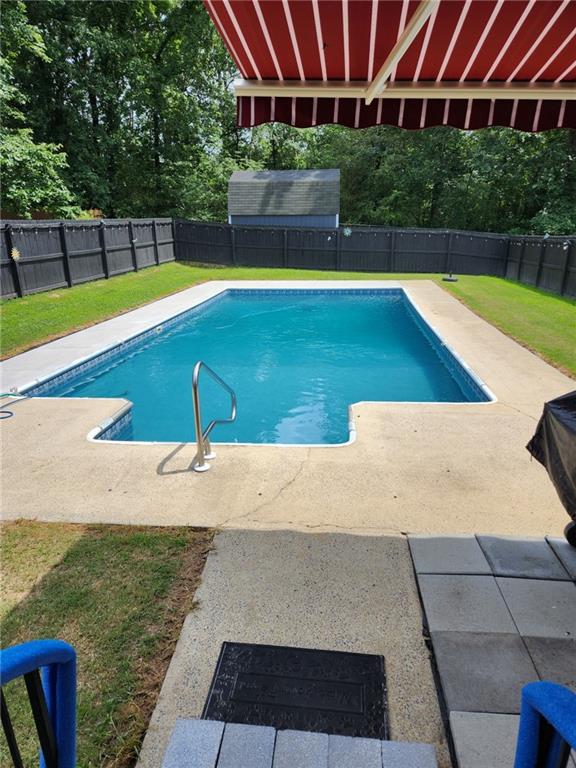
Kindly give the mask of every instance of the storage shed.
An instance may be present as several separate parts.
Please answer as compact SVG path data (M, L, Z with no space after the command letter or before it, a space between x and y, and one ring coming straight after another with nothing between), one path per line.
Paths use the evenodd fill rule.
M229 180L228 201L229 224L263 226L336 228L339 223L340 199L340 171L336 169L317 169L312 170L256 171L235 171Z

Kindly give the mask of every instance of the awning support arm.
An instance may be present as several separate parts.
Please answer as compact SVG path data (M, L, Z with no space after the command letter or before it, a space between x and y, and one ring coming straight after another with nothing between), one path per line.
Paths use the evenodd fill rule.
M393 70L433 12L438 0L422 0L414 13L405 29L392 50L376 74L366 91L365 96L365 102L368 106L386 86L386 84Z

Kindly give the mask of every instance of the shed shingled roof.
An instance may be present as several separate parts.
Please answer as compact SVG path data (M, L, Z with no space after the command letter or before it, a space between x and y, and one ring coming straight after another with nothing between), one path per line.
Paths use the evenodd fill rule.
M340 209L340 169L315 169L309 170L264 171L235 171L230 178L228 193L228 211L231 216L260 215L315 215L338 214Z

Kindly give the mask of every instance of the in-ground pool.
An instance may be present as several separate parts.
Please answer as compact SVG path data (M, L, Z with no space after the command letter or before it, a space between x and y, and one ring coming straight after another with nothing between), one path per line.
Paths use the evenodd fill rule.
M216 427L211 436L215 442L305 444L338 444L349 440L349 405L358 401L479 402L491 399L482 384L460 363L419 314L402 289L306 290L229 290L175 318L35 388L28 394L59 397L122 397L134 403L128 417L100 435L106 439L140 441L183 442L195 440L190 378L195 361L204 360L236 391L238 402L237 421ZM203 422L229 414L229 396L206 376L201 383Z

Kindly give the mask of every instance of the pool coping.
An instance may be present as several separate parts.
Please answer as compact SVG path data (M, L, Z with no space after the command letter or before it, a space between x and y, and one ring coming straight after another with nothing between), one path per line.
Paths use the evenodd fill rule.
M25 360L27 364L21 375L28 371L29 363L47 351L68 348L70 360L30 381L5 388L19 398L27 397L27 392L69 371L162 327L166 322L176 320L191 310L216 298L229 291L275 291L328 292L400 290L416 313L441 344L457 362L488 399L484 401L456 402L434 401L358 401L348 405L348 440L338 443L276 443L214 442L213 445L290 448L341 448L354 444L357 434L353 413L354 406L366 404L390 405L461 406L491 405L497 402L497 397L484 381L452 347L425 314L412 295L409 288L398 281L355 281L210 281L169 296L41 346L0 363L3 382L7 368L10 381L11 368L15 368L14 377L18 378L19 361ZM100 436L131 411L133 404L128 401L122 408L89 431L85 439L100 444L129 445L180 445L182 441L126 441L106 439ZM118 335L114 340L95 349L90 339L94 332L112 326L118 326ZM34 400L56 399L37 395ZM92 400L95 398L65 398L79 400ZM66 345L67 340L74 342L73 346ZM192 445L196 441L186 441ZM75 356L80 351L81 357Z

